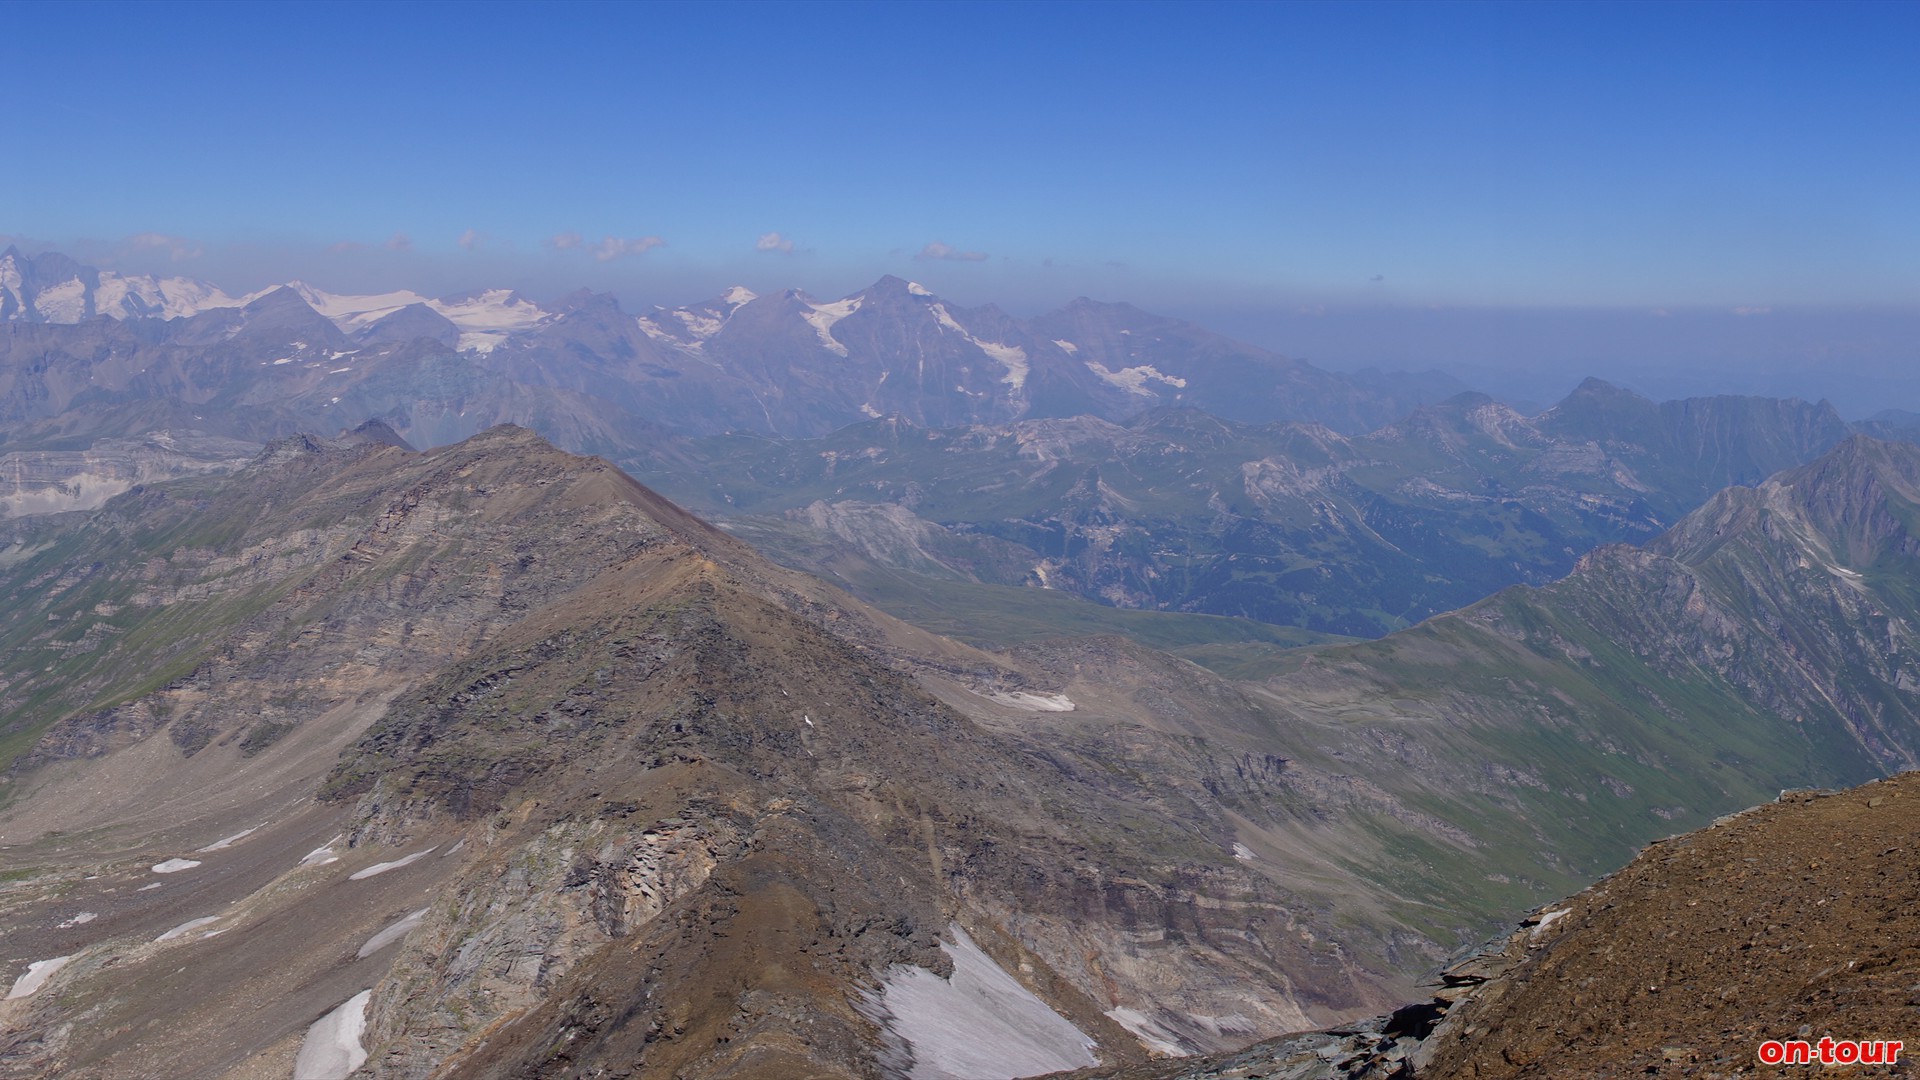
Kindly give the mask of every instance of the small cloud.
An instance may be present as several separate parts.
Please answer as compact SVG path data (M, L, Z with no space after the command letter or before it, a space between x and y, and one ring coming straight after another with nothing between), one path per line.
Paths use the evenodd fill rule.
M922 261L935 260L977 262L986 261L989 257L986 253L975 251L962 251L942 242L934 241L925 245L915 258Z
M184 238L158 233L141 233L128 238L126 245L131 252L165 251L171 261L177 262L196 258L203 254L203 247Z
M664 240L657 236L650 236L626 239L608 236L593 246L592 250L596 260L604 262L625 256L641 254L656 247L664 246Z
M396 232L382 245L388 250L392 251L407 252L412 250L413 245L410 237L403 232Z
M1124 260L1108 260L1103 265L1109 268L1120 270L1126 270L1130 268Z
M1370 277L1369 280L1372 283L1380 283L1385 281L1385 275L1377 274Z
M584 242L584 237L576 232L562 232L551 237L548 242L548 246L556 250L570 250L580 247Z
M343 240L329 246L327 250L332 253L345 253L363 250L368 246L357 241Z
M1296 309L1296 313L1303 316L1324 316L1327 310L1325 305L1302 305Z
M475 230L470 228L464 231L457 240L458 245L464 250L473 251L482 243L484 237Z
M1769 306L1739 306L1731 309L1731 313L1741 317L1769 315L1773 309Z
M778 231L761 234L755 244L755 249L760 252L777 253L792 253L794 246L793 241L784 237Z
M1671 316L1671 311L1667 308L1662 307L1651 309L1650 314L1655 317L1666 318Z

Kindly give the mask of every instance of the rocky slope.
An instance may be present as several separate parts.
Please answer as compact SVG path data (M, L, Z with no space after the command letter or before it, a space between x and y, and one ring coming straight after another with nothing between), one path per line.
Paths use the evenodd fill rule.
M0 814L1 918L18 978L60 959L45 983L1 1007L0 1074L143 1076L161 1052L189 1075L285 1075L309 1025L344 1003L364 1009L369 1069L392 1077L634 1069L648 1075L871 1075L952 1055L915 972L962 970L990 985L1036 1052L1011 1069L1141 1057L1148 1045L1204 1049L1371 1008L1401 991L1388 948L1429 948L1382 919L1344 944L1334 934L1351 916L1234 848L1234 820L1198 771L1264 738L1257 712L1240 703L1217 747L1204 746L1213 719L1166 697L1236 698L1192 668L1146 655L1113 660L1166 669L1133 691L1083 689L1084 709L1039 679L1062 657L995 657L919 633L758 558L597 461L560 454L523 431L503 429L425 456L371 440L284 440L234 478L158 485L114 500L90 519L24 533L4 572L17 603L4 629L8 807ZM1140 764L1117 768L1117 746L1132 746Z
M427 455L373 440L285 440L241 473L130 491L89 517L22 529L0 575L14 602L0 625L0 748L13 763L0 816L0 922L18 995L0 1006L0 1075L145 1076L159 1057L193 1076L287 1075L298 1052L365 1052L372 1075L1009 1075L1226 1048L1387 1009L1452 947L1619 866L1641 843L1796 784L1853 781L1905 766L1914 752L1912 537L1920 448L1856 440L1754 489L1726 493L1650 549L1605 548L1559 585L1510 592L1375 643L1309 650L1264 684L1238 684L1120 638L1049 640L990 654L915 630L751 552L611 469L504 428Z
M1227 1055L1073 1073L1083 1080L1481 1080L1573 1076L1705 1077L1772 1074L1786 1055L1807 1048L1787 1066L1824 1064L1853 1066L1848 1075L1912 1075L1914 985L1920 974L1910 897L1920 868L1909 843L1920 822L1920 775L1908 774L1844 791L1785 791L1777 801L1648 846L1631 864L1583 892L1535 913L1511 935L1441 973L1433 1000L1369 1022L1277 1040ZM1853 1052L1841 1043L1903 1042Z

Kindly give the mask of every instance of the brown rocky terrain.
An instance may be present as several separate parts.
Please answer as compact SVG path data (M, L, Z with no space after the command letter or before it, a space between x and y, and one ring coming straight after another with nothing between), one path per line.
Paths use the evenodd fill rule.
M0 1007L0 1075L147 1076L285 1076L309 1026L344 1002L365 1001L367 1068L377 1075L871 1075L909 1070L939 1049L906 989L916 970L986 979L1028 1026L1068 1025L1034 1062L1143 1059L1147 1045L1205 1049L1369 1011L1405 992L1391 964L1335 939L1340 912L1312 881L1303 892L1234 846L1235 818L1191 775L1258 735L1257 710L1196 668L1114 643L1073 654L998 657L912 630L802 576L776 568L601 463L560 453L524 431L501 429L429 455L370 441L284 440L238 475L130 492L77 530L52 525L27 537L9 570L18 599L1 699L17 754L0 817L0 925L20 994ZM1209 749L1205 712L1173 699L1208 693L1249 730ZM1061 694L1061 665L1087 669L1085 712Z
M1759 1054L1763 1042L1805 1042L1817 1056L1825 1039L1839 1063L1840 1041L1902 1041L1893 1064L1853 1064L1843 1076L1920 1075L1920 916L1912 905L1920 890L1920 773L1908 773L1846 791L1784 791L1778 802L1729 816L1701 830L1654 843L1628 866L1574 897L1535 912L1508 939L1441 972L1430 1004L1411 1005L1389 1017L1271 1041L1233 1054L1072 1073L1081 1080L1514 1080L1524 1078L1807 1076L1808 1064L1768 1064Z
M1633 864L1564 904L1555 906L1505 954L1515 965L1474 993L1437 1031L1420 1077L1499 1078L1579 1076L1701 1077L1804 1072L1802 1068L1761 1066L1755 1052L1766 1040L1903 1040L1908 1048L1897 1067L1859 1067L1852 1075L1914 1075L1920 1052L1920 915L1913 905L1920 888L1920 774L1910 773L1843 792L1798 792L1705 829L1651 846Z

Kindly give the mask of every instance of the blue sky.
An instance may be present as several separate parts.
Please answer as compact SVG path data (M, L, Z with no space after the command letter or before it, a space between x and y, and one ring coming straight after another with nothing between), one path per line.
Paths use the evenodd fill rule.
M1034 311L1082 294L1245 322L1317 309L1796 308L1911 307L1920 296L1920 83L1908 53L1920 30L1915 4L1417 4L85 5L10 5L0 58L17 92L0 120L13 163L0 172L0 232L100 262L194 274L236 288L299 276L342 292L406 285L437 292L508 283L543 296L581 285L616 291L631 304L692 301L732 282L839 296L891 271L963 300Z

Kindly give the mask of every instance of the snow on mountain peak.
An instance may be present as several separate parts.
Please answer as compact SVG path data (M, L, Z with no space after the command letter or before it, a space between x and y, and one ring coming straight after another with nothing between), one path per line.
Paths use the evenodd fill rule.
M944 304L936 303L931 307L940 326L959 334L1005 368L1007 373L1000 380L1016 392L1022 390L1030 367L1027 355L1022 347L986 341L975 337L954 319Z
M803 318L814 328L824 347L842 357L849 357L849 350L832 335L831 329L835 323L860 309L863 297L853 296L828 304L808 304L809 311L803 313Z
M746 304L758 298L756 294L743 286L735 285L726 290L723 296L724 302L731 306L736 307Z
M933 293L917 282L911 281L907 281L907 289L910 294L918 296L929 297L933 296Z

